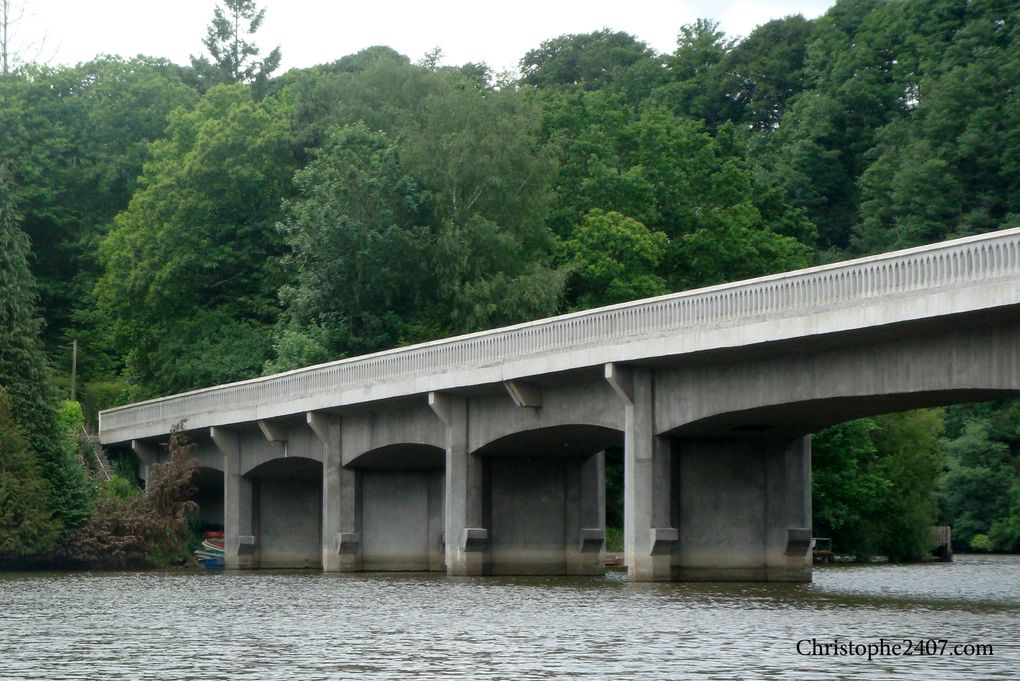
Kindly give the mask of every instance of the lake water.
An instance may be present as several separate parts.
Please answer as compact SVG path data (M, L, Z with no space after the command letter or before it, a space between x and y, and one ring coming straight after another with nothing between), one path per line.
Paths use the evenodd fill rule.
M958 557L954 564L830 566L817 568L813 584L630 584L620 572L601 578L457 578L423 574L219 573L184 572L0 574L0 679L443 679L731 679L735 678L832 679L1020 679L1020 557ZM945 655L834 657L798 655L798 641L878 644L883 637L888 641L946 639ZM950 656L954 645L992 645L992 655Z

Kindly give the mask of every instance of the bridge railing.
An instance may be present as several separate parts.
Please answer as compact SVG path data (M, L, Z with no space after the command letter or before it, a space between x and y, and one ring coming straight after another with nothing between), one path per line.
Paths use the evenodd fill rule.
M434 375L457 368L489 366L520 358L631 338L752 322L757 319L807 314L815 310L855 304L884 297L950 287L1020 274L1020 227L902 251L605 307L338 361L246 381L203 389L107 410L101 414L103 428L111 430L150 422L173 423L190 416L230 407L256 407L299 396L310 396L408 377Z

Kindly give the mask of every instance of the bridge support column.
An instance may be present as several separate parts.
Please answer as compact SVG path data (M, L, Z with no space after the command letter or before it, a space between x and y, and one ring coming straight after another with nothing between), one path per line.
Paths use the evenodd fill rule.
M802 582L811 580L812 560L810 548L811 528L810 436L783 442L741 437L678 441L676 446L674 472L675 486L675 510L679 531L674 574L676 579L688 581L779 581Z
M140 440L131 440L131 447L139 461L139 478L147 482L150 468L160 462L160 453L158 447Z
M482 460L468 452L468 406L466 398L442 393L429 393L429 404L446 426L445 552L447 574L452 575L482 575L487 571L489 537L487 529L483 525L483 467Z
M637 367L631 368L612 364L606 366L606 378L625 404L624 519L624 546L628 577L632 581L669 581L672 577L672 551L677 539L677 531L671 521L671 445L669 439L657 437L654 419L654 372L651 368Z
M236 433L214 426L210 431L211 438L223 455L224 465L224 560L227 568L244 569L255 567L256 563L255 550L255 534L253 524L253 493L251 481L240 474L240 442Z
M306 421L323 446L322 507L322 565L325 572L347 572L360 570L360 543L354 508L356 488L356 473L342 467L342 442L341 417L323 412L307 412Z

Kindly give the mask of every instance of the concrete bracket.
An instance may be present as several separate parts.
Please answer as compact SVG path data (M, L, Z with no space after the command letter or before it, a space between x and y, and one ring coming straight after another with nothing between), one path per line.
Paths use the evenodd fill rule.
M347 554L354 553L358 550L360 543L360 533L354 532L342 532L337 534L338 554Z
M306 423L322 443L328 443L329 439L329 434L330 416L324 412L310 411L306 413Z
M600 528L582 528L580 531L580 553L597 553L602 549L604 542L604 530Z
M463 528L460 539L460 544L464 552L475 552L484 551L488 542L488 531L484 528Z
M429 406L433 411L447 427L451 427L453 419L452 409L453 409L451 396L438 392L430 392L428 395L428 402Z
M250 555L254 554L256 546L256 538L252 535L238 535L238 555Z
M265 420L260 420L257 422L261 431L269 442L287 442L288 436L286 427L282 424Z
M504 385L516 406L523 407L541 408L543 404L541 388L532 384L527 383L516 380L505 380Z
M131 440L131 447L133 451L144 465L150 465L159 462L159 452L158 448L150 444L140 440Z
M225 454L234 454L238 452L238 441L235 433L222 427L215 426L210 428L210 437L218 449Z
M604 365L605 377L614 391L627 405L633 405L634 401L634 391L633 370L629 367L614 363L608 363Z
M812 538L811 528L788 528L787 531L788 538L785 553L786 556L805 556L811 548Z
M672 552L673 547L678 543L679 535L677 528L652 528L650 531L650 555L666 555Z

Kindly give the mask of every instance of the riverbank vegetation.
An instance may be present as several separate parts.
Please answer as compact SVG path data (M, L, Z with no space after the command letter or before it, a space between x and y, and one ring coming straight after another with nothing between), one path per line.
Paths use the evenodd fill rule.
M842 0L816 21L797 16L771 21L738 41L707 20L679 28L676 50L660 55L634 36L609 30L551 38L523 56L518 73L495 74L484 64L445 65L438 49L416 63L386 47L374 47L317 66L278 73L279 51L259 59L252 3L228 0L223 7L240 21L213 20L203 57L181 66L156 57L102 57L74 66L23 65L0 74L0 559L7 563L77 547L90 557L108 550L128 560L149 545L117 545L124 518L148 503L97 486L77 461L58 398L74 382L88 423L102 407L565 312L1020 225L1020 48L1020 9L1004 1ZM815 534L832 537L837 552L911 559L925 554L929 525L951 523L958 550L1020 551L1020 406L1007 402L882 416L836 426L814 437ZM72 380L71 340L81 349ZM237 37L244 51L220 49Z

